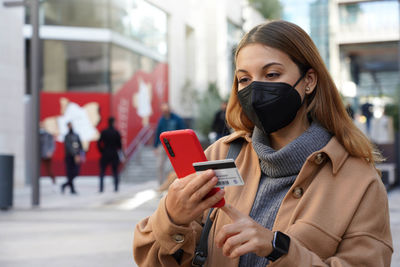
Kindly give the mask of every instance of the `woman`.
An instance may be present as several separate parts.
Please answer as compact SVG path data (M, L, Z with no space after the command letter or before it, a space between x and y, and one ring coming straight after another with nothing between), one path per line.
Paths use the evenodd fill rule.
M387 194L373 163L380 159L370 142L355 126L347 114L338 92L312 40L301 28L289 22L277 21L257 26L244 36L236 51L236 74L227 110L227 121L236 132L217 141L206 150L208 160L224 159L231 141L242 137L246 140L235 162L245 182L244 186L228 187L208 199L202 199L218 180L212 171L190 175L173 183L155 213L138 224L135 231L134 258L140 266L189 266L199 237L207 210L224 196L227 204L212 214L213 224L209 237L207 266L317 266L389 266L393 253L388 211ZM180 265L172 255L178 250L182 252Z

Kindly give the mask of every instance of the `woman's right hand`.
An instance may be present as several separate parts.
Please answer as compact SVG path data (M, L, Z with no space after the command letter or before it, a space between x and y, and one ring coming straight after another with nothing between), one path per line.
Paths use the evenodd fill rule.
M215 194L207 198L204 198L217 183L218 179L213 170L208 170L199 174L194 173L180 179L177 179L170 185L166 199L166 207L168 215L173 222L178 225L187 225L200 216L206 209L210 208L223 198L224 194L224 190L220 190Z

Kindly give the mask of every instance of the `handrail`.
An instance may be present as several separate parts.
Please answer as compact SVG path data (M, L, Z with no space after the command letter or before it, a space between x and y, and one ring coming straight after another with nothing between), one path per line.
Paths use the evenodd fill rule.
M145 143L147 143L151 137L152 137L155 130L154 125L150 124L149 125L142 128L134 139L129 145L125 151L126 158L126 162L127 162L135 157L139 151L141 147L143 147ZM125 164L124 165L123 167L125 167Z

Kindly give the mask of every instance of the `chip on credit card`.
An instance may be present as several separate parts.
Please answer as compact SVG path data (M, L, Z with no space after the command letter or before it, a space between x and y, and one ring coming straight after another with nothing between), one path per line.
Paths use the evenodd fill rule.
M224 159L222 160L218 160L202 162L193 163L193 166L196 171L196 173L200 173L209 169L214 170L215 174L218 179L218 182L215 187L238 186L244 185L244 182L237 168L233 159Z

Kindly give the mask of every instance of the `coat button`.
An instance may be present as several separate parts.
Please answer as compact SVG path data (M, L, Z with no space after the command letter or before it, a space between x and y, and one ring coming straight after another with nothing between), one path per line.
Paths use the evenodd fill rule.
M293 197L298 199L302 197L304 190L300 187L296 187L294 188L292 194L293 192Z
M316 156L314 162L315 160L315 163L319 165L324 162L325 158L324 154L322 153L318 153Z
M180 234L176 234L172 236L173 240L177 243L181 243L184 242L184 235Z

